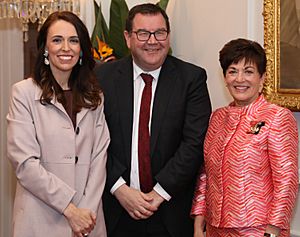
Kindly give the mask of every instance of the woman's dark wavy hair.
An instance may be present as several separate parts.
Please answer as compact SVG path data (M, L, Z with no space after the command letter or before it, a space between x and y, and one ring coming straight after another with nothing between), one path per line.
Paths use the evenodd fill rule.
M257 42L246 39L239 38L229 42L223 47L219 53L219 59L223 72L224 77L228 68L231 64L235 64L239 62L245 58L245 63L249 63L248 62L256 64L258 71L261 77L266 71L266 62L267 64L266 54L262 46Z
M73 111L78 112L83 108L87 108L96 109L101 102L101 90L96 80L93 70L95 63L92 54L92 46L87 29L81 20L74 13L67 11L60 12L54 12L47 18L40 30L37 39L37 43L38 53L35 65L34 74L34 80L42 90L42 94L39 101L44 105L51 103L51 99L55 96L59 102L65 105L66 101L62 89L55 79L49 65L44 65L44 55L48 31L50 26L57 21L62 20L68 22L74 26L78 35L82 54L82 65L76 64L72 70L69 80L69 87L71 88L73 96Z
M127 19L126 18L125 30L130 33L132 31L132 27L133 21L135 16L139 13L143 15L156 15L161 14L164 18L166 23L167 31L170 32L170 26L169 19L165 11L157 5L150 3L146 3L138 5L137 5L130 9Z

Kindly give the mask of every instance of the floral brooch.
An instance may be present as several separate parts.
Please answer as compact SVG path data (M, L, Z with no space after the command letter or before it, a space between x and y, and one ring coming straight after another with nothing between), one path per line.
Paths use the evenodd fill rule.
M252 121L250 122L250 126L251 126L249 131L247 131L247 134L253 134L257 135L260 131L261 127L262 127L266 124L265 123L264 121Z

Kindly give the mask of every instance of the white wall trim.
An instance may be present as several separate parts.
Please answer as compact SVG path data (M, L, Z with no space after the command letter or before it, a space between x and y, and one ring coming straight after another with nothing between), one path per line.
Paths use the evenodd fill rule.
M248 0L247 2L248 8L247 23L247 27L248 31L247 32L247 36L248 38L256 41L263 45L263 27L257 27L259 26L263 26L263 14L262 16L263 10L263 6L262 1L252 0Z

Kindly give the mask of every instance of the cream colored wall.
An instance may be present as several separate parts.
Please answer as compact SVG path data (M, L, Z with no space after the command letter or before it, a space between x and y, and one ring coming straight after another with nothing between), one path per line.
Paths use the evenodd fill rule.
M225 88L218 60L218 53L222 46L228 41L234 38L241 37L251 38L263 44L263 23L262 14L263 0L212 0L208 1L202 0L170 0L167 11L170 17L172 34L171 32L173 54L178 57L203 67L207 70L208 78L208 85L213 106L214 109L229 103L231 98ZM3 151L0 158L1 159L0 176L1 180L0 185L0 205L1 209L0 222L0 237L10 236L10 224L11 216L10 209L12 200L7 200L11 193L13 175L9 172L10 168L7 164L6 158ZM93 26L93 1L81 0L81 15L91 33ZM296 214L294 218L292 227L294 234L300 237L300 226L295 224L300 221L300 201L298 196L298 205ZM12 44L22 46L18 39L14 42L9 42L5 41L0 36L0 54L2 55L5 49L9 49L8 46ZM16 80L9 72L5 75L0 74L0 79L1 91L8 78L10 81ZM104 15L108 20L110 0L101 0ZM126 0L129 8L136 4L148 1L136 0ZM6 57L10 61L10 65L15 65L16 59L22 58L22 51L16 58ZM1 133L5 133L5 122L3 122L5 110L1 117ZM23 67L14 67L14 74L22 74ZM6 98L1 99L1 104L7 105L8 101L7 95ZM11 32L3 32L3 28L0 27L0 35L8 34ZM295 113L299 125L300 117L300 113ZM0 143L3 149L3 137ZM156 0L150 2L156 2Z
M170 12L171 24L171 28L172 46L174 54L180 58L187 60L206 69L208 77L208 84L209 90L212 100L213 108L217 108L228 103L231 99L225 88L220 67L218 61L218 52L225 43L231 39L239 37L247 37L247 1L227 0L225 4L221 4L221 0L199 1L187 0L183 1L177 0L173 7L173 11Z

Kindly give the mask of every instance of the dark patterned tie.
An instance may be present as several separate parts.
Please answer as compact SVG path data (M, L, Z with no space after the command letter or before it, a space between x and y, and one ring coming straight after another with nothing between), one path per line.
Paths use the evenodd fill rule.
M146 193L151 191L153 187L150 156L150 141L149 126L150 110L152 90L152 82L153 78L151 75L142 73L141 76L145 83L145 86L143 90L140 108L139 126L138 137L138 151L139 173L140 185L141 191Z

